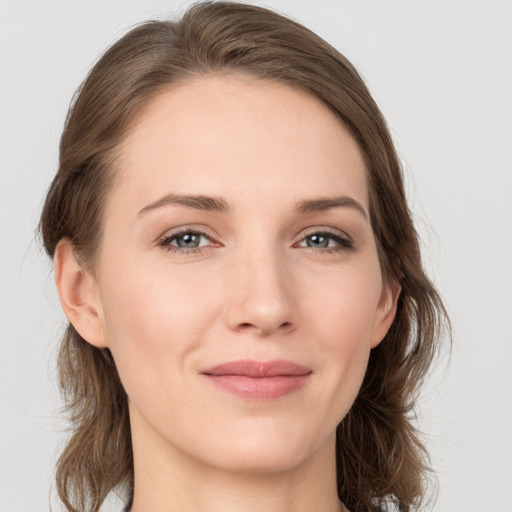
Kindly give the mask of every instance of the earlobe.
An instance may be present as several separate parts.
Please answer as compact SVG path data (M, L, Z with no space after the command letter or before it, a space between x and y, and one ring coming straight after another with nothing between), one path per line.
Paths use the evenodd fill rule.
M401 292L401 287L397 280L392 277L389 282L384 283L382 292L377 309L377 313L372 332L371 347L373 349L382 341L392 324L396 314L398 299Z
M103 326L103 317L96 283L92 275L81 267L76 259L71 241L67 239L61 239L57 245L54 256L54 266L55 280L61 304L65 314L69 321L80 335L91 344L98 347L107 347Z

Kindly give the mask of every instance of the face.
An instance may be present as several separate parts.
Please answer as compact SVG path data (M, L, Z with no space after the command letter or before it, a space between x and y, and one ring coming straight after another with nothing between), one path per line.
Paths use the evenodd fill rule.
M332 113L312 97L282 85L238 77L204 77L158 96L148 107L130 132L121 150L117 182L105 205L103 243L99 251L93 292L100 330L88 341L111 349L129 400L134 442L158 447L158 453L175 454L217 468L256 471L294 467L334 446L335 428L351 406L360 388L371 348L380 342L392 321L394 304L391 288L383 283L370 222L365 164L357 144Z

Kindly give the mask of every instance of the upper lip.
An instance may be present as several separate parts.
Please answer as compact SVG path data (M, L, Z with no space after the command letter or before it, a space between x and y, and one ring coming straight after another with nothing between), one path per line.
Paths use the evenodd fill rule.
M312 373L311 369L293 362L285 360L259 361L248 360L238 360L224 363L201 371L202 374L215 376L228 375L237 375L258 378L282 376L297 376L306 375Z

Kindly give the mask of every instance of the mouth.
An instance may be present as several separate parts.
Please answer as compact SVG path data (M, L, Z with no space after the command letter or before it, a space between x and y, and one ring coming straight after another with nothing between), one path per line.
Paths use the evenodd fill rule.
M279 398L299 390L306 384L312 373L311 369L290 361L282 360L265 361L239 360L221 364L199 372L219 389L244 398L258 400L267 400Z

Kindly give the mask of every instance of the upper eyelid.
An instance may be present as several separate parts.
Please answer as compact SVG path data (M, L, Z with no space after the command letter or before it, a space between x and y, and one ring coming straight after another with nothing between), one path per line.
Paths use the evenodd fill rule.
M167 230L161 235L158 238L159 241L173 238L187 233L191 233L203 236L213 241L215 241L217 237L211 234L203 228L197 228L186 226L183 227Z

